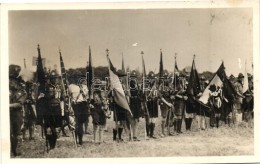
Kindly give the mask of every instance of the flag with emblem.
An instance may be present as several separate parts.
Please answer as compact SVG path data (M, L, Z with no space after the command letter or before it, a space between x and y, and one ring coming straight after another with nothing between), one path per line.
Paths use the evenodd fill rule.
M231 83L227 78L225 71L224 63L222 61L222 63L217 71L211 80L208 86L207 86L199 100L203 103L206 104L208 101L209 96L210 92L209 88L211 87L209 86L216 85L218 87L222 88L222 92L224 97L228 100L232 100L235 94L234 88L233 87Z

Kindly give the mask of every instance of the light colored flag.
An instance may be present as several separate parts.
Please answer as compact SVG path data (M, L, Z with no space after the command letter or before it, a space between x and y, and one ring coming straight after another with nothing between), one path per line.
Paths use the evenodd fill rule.
M211 91L209 89L210 86L215 84L217 86L221 87L223 86L223 82L222 81L218 75L219 74L215 74L215 75L209 84L204 91L202 95L199 100L200 101L205 104L207 104L209 97L209 95Z
M209 98L210 91L209 89L211 85L216 85L218 87L222 88L222 93L224 97L228 99L232 98L235 94L234 88L233 87L231 83L227 78L225 71L224 63L222 61L222 63L217 71L210 82L208 86L207 86L199 100L200 101L205 104L208 102L208 98Z
M241 60L242 59L238 58L238 66L240 70L242 66L241 65Z
M125 95L122 85L116 71L109 58L108 56L109 70L110 82L111 88L113 91L114 100L117 105L130 112L131 116L132 114L130 108Z
M21 70L19 74L19 75L25 82L30 81L33 79L33 72L29 70L26 68L25 68Z

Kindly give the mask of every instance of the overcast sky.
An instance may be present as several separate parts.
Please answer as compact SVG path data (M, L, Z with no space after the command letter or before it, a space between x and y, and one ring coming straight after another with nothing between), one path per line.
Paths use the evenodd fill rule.
M32 64L32 57L37 55L37 44L40 44L42 56L47 59L47 67L51 67L55 64L59 65L59 55L58 50L60 46L66 69L70 68L85 67L88 59L88 46L90 45L92 50L93 66L107 66L106 51L107 47L110 52L110 58L116 68L121 68L122 52L124 55L125 65L130 67L130 69L141 68L141 57L140 52L144 50L144 57L147 70L159 71L159 58L160 50L162 48L164 68L172 71L174 67L174 54L177 53L177 62L180 69L186 66L191 66L192 62L193 54L196 54L196 66L199 72L208 71L216 72L223 59L228 76L232 73L237 76L239 72L243 72L246 59L251 72L253 43L252 42L252 10L244 8L242 9L154 9L144 10L140 9L124 10L107 10L35 11L9 11L9 60L10 64L14 64L23 65L23 59L25 58L30 69L35 70L35 68ZM241 70L239 66L239 60L241 64ZM138 46L133 46L136 42Z

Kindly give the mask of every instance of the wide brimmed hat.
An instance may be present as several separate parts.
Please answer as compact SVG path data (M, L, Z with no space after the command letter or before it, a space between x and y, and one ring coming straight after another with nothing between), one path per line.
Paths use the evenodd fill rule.
M45 77L48 79L53 79L60 78L62 77L55 72L56 71L51 71L50 74L49 74Z
M244 78L244 75L241 73L238 74L238 79Z

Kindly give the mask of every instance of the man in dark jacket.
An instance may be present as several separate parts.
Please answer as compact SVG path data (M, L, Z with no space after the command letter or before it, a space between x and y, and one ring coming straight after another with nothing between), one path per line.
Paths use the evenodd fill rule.
M23 81L19 78L18 77L21 67L17 65L10 65L9 68L9 91L10 103L9 107L10 117L10 135L11 147L11 151L15 157L21 155L21 153L17 151L18 141L19 141L19 137L21 134L21 128L23 124L23 109L22 107L27 98L27 94L23 85L22 84Z
M130 76L129 80L130 96L130 108L133 115L133 118L131 120L131 125L133 133L133 140L135 141L139 141L139 139L137 137L136 132L139 120L139 119L141 116L141 98L140 91L138 86L136 73L137 72L133 71Z

